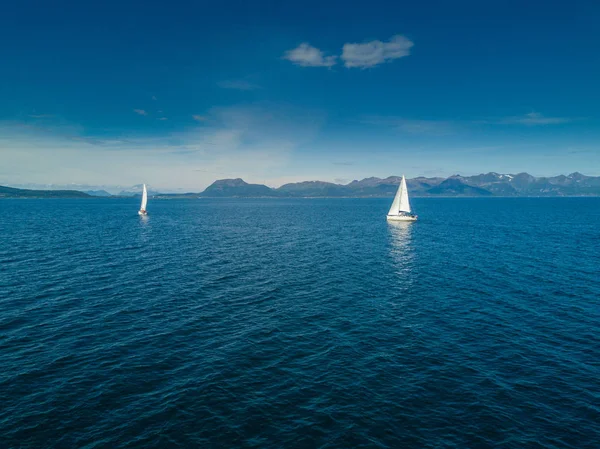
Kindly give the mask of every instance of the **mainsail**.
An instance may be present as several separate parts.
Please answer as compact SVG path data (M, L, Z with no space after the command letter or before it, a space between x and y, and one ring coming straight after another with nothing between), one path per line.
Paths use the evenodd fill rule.
M147 191L146 186L147 185L143 184L143 190L141 206L140 210L144 211L146 210L147 200Z
M395 196L391 207L387 215L397 215L401 212L411 213L411 211L406 183L405 177L403 175L401 183Z
M405 178L403 175L401 183L401 193L399 207L399 211L409 213L411 213L411 209L409 201L408 192Z

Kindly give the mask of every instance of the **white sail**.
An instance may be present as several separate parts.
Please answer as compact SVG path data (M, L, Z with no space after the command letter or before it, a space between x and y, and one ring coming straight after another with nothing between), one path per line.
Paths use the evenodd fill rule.
M400 212L405 212L410 213L411 211L410 205L408 197L408 193L406 184L405 177L403 176L399 187L395 196L392 204L388 214L392 216L399 215Z
M411 213L411 209L409 201L408 192L405 178L403 175L400 188L401 192L399 204L399 210L400 212L404 212Z
M144 211L146 210L147 202L147 191L146 186L147 185L143 184L143 189L142 200L140 210Z
M402 184L401 184L398 189L395 196L390 209L388 213L388 215L398 215L400 208L399 210L400 204L400 200L402 193Z

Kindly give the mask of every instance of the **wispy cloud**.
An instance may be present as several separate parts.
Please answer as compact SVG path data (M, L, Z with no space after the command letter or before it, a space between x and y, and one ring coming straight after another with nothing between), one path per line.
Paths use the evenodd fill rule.
M152 100L156 101L157 99L157 97L153 95L151 98Z
M55 116L51 114L29 114L29 117L32 118L39 118L37 119L46 118L52 118Z
M138 114L143 116L147 116L148 115L147 111L146 111L142 109L133 109L134 112Z
M351 68L355 67L362 68L370 68L388 61L404 57L410 55L410 49L415 45L412 41L401 35L396 35L386 42L375 40L364 43L348 43L344 44L341 57L346 67Z
M455 129L455 125L452 121L436 120L414 120L402 119L397 121L397 125L400 130L405 132L418 134L423 133L443 135L452 133Z
M326 56L321 50L307 43L303 43L294 49L286 51L282 59L288 60L297 65L305 67L331 67L336 64L336 56Z
M306 141L311 139L314 134L321 126L325 119L324 115L318 111L305 110L293 107L274 104L266 102L253 105L212 108L209 112L211 121L223 128L241 133L245 145L250 145L266 136L271 141L279 140L285 141L289 138L295 141Z
M221 172L253 182L274 182L274 172L283 177L297 169L291 162L292 154L314 140L325 118L319 111L299 109L287 105L260 103L261 104L214 108L208 111L203 126L189 127L178 132L135 136L129 135L126 141L116 134L109 137L104 133L97 135L87 133L83 126L65 124L43 125L28 123L0 121L0 144L6 161L0 169L0 184L16 184L26 182L44 184L53 183L58 184L129 185L145 181L151 183L161 190L179 187L188 191L199 191L221 176ZM126 167L137 166L133 172Z
M541 125L562 124L571 122L575 119L564 117L548 117L536 112L531 112L523 116L508 117L495 122L490 122L497 124L516 124L532 126Z
M166 117L161 117L156 120L165 121L169 119Z
M332 162L333 165L344 166L350 166L354 165L354 163L349 161L336 161Z
M490 120L463 120L411 119L402 117L388 116L372 116L366 117L360 121L367 124L392 127L402 132L413 134L448 135L457 132L458 130L473 127L477 125L513 125L536 126L570 123L576 119L563 117L547 117L537 113L533 112L522 116L514 116Z
M198 115L192 115L192 118L197 121L202 122L206 121L207 119L207 117L206 116Z
M392 116L388 117L374 116L364 118L362 121L364 123L381 126L386 126L391 127L399 131L412 134L422 134L445 135L450 134L456 131L457 124L455 122L447 120L431 120L409 119L401 117L396 117Z
M224 80L226 81L221 81L217 83L218 86L225 89L230 89L246 91L261 89L261 86L250 82L246 80Z
M567 152L569 153L567 154L580 154L593 153L594 151L590 149L574 148L569 147Z

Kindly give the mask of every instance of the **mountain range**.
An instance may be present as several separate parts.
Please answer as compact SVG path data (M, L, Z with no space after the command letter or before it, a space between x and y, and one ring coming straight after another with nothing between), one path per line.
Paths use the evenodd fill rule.
M553 177L535 177L527 173L511 174L490 173L471 176L455 175L447 178L435 177L431 178L419 177L406 180L410 194L414 197L433 197L437 196L466 197L501 196L505 197L600 196L600 177L587 176L577 172ZM215 198L238 197L273 197L282 198L305 197L390 197L395 194L401 179L398 175L385 178L372 177L341 184L318 181L308 181L286 184L274 189L265 185L247 183L240 178L217 180L201 193L177 193L165 194L150 189L149 196L157 198L185 198L210 197ZM106 197L111 195L106 190L97 190L82 192L75 190L37 190L19 189L0 186L0 197L75 198ZM141 185L120 192L118 196L137 196L141 194Z
M112 196L110 193L105 190L101 189L102 190L88 190L83 192L86 193L91 196L102 197L108 197Z
M20 189L2 186L0 186L0 198L91 198L92 196L83 192L75 190L42 190Z
M438 177L430 178L420 177L408 179L407 183L410 194L415 197L436 196L507 196L511 197L524 196L600 196L600 177L586 176L576 172L567 176L563 175L552 177L535 177L526 173L512 174L491 173L463 177L459 175L443 178ZM395 194L401 179L398 175L382 179L374 177L353 181L347 184L339 184L317 181L308 181L286 184L278 188L272 188L259 184L249 184L240 179L225 179L216 181L198 195L202 197L389 197Z

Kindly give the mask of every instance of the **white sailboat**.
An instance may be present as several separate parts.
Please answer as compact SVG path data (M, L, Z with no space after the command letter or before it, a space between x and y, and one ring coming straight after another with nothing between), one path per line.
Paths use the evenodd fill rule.
M405 177L403 174L401 182L390 209L387 215L387 220L394 221L416 221L418 216L412 213L409 200Z
M141 206L139 211L138 212L139 215L147 215L146 207L147 205L147 191L146 184L143 184L143 189Z

